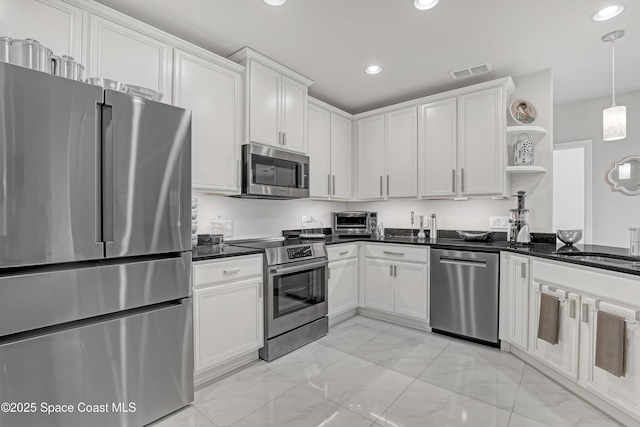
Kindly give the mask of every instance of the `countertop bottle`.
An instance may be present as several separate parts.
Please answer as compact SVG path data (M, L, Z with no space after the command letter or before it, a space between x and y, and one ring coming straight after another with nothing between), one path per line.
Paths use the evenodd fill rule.
M436 214L432 214L430 219L430 223L429 232L430 240L436 240L438 235L437 228Z

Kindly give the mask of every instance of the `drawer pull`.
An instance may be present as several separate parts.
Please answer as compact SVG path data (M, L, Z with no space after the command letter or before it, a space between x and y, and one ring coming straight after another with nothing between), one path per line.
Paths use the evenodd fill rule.
M350 252L348 251L343 251L338 254L342 255L346 255Z
M230 269L224 270L224 274L234 274L240 272L241 269L239 268L234 268Z
M387 251L383 251L384 254L392 255L403 256L406 254L402 252Z

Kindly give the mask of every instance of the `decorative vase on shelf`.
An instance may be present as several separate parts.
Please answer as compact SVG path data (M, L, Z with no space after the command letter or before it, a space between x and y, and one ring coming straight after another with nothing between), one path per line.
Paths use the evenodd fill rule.
M518 166L527 165L534 165L534 145L531 141L528 135L526 134L521 134L518 139L514 146L514 164ZM525 138L520 139L524 135Z

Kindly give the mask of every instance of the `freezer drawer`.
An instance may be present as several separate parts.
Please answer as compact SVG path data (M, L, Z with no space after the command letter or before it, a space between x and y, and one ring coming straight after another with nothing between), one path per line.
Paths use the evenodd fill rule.
M99 148L99 104L103 97L103 89L94 86L0 62L0 267L46 264L103 258L103 247L98 232L100 228L98 158Z
M105 90L105 105L102 110L103 136L103 225L102 232L107 258L156 253L179 252L191 249L190 231L191 227L191 112L169 105L133 97L123 93Z
M498 343L498 298L499 276L499 254L465 251L451 251L432 249L430 253L430 325L432 329L496 344Z
M190 275L191 271L191 252L185 252L181 256L156 260L131 262L111 265L96 265L68 270L45 270L41 272L0 277L0 337L21 332L134 308L183 298L191 295Z
M45 426L50 427L140 427L184 406L193 400L193 344L191 299L187 298L179 304L168 305L157 309L0 345L0 401L36 405L32 413L0 413L0 426L23 427ZM72 413L42 413L42 403L50 405L71 405ZM98 412L84 412L88 408Z

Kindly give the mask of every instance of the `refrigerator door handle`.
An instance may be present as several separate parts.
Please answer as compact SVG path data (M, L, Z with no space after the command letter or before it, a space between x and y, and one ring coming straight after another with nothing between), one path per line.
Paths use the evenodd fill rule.
M112 107L106 104L102 106L102 146L101 179L102 211L102 242L113 242L114 238L114 215L113 196L114 192L113 151L113 136L112 113Z

